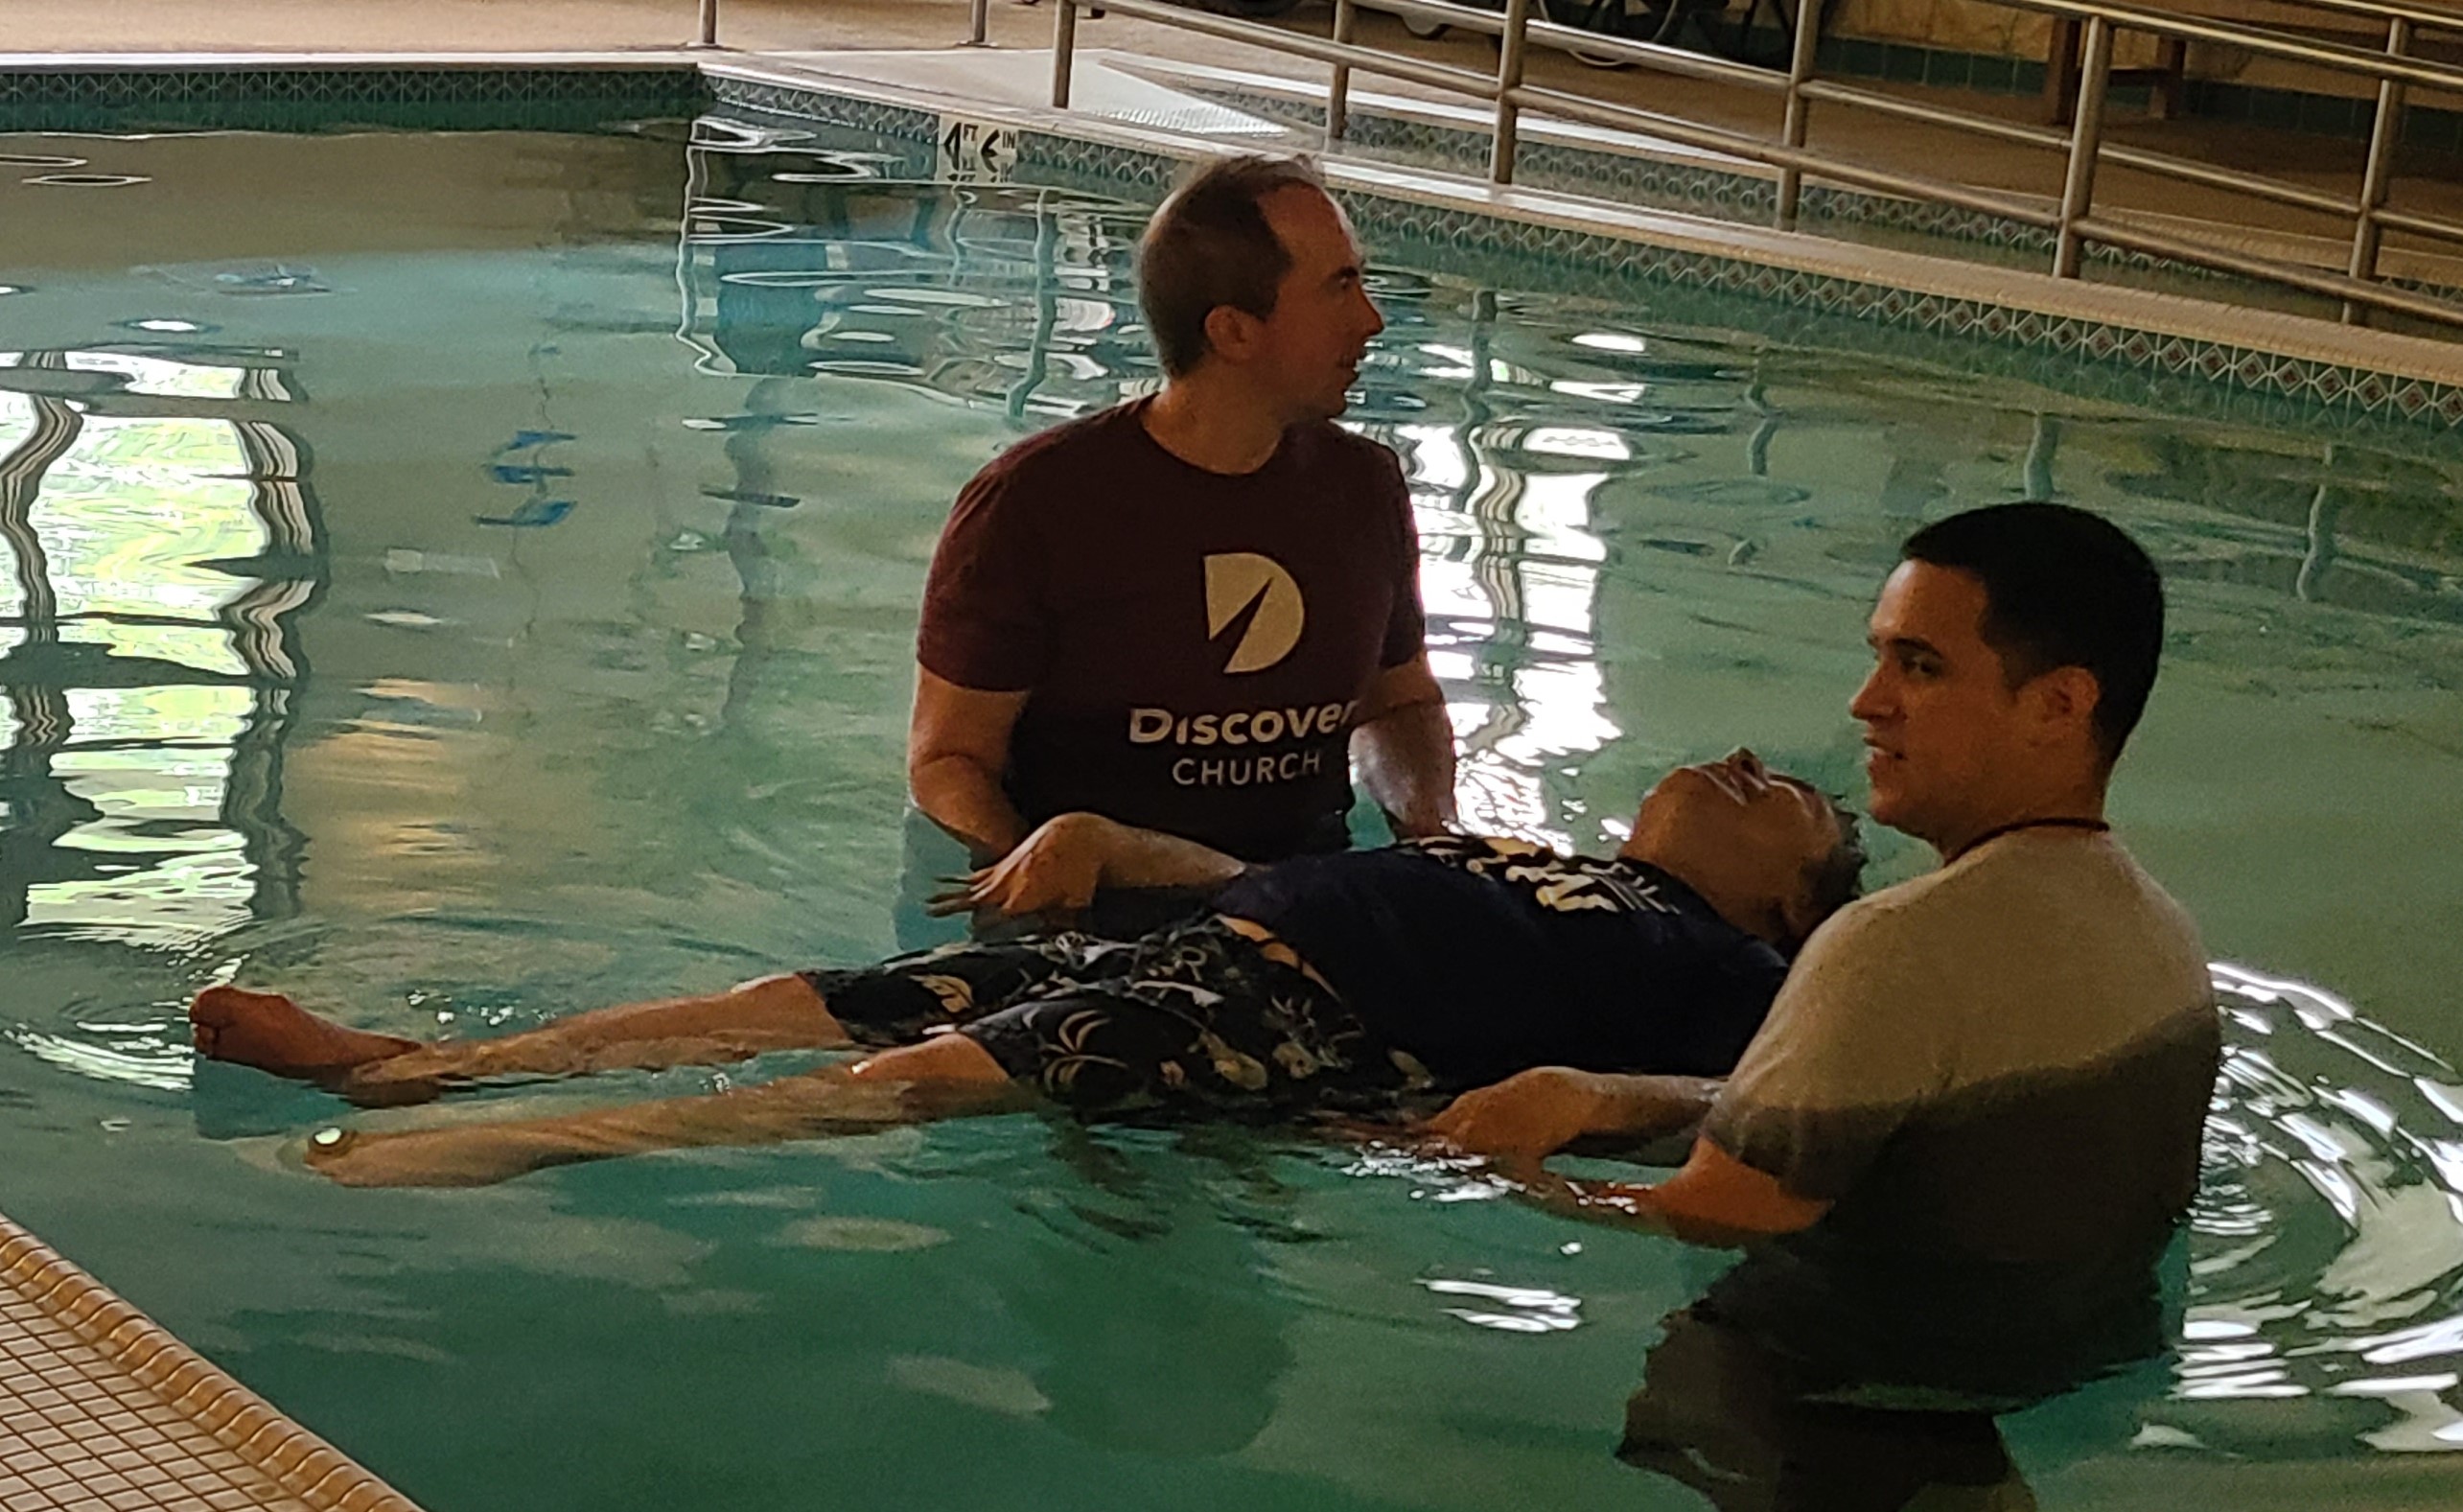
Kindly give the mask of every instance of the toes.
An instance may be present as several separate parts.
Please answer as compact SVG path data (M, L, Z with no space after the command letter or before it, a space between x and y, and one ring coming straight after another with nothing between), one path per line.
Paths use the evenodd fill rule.
M279 994L257 992L227 986L206 988L197 994L188 1009L191 1021L217 1027L225 1026L246 1015L294 1008L290 999Z

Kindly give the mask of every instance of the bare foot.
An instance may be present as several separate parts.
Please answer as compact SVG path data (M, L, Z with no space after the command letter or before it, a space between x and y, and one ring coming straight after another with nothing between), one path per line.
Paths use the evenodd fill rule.
M279 994L215 986L199 993L189 1008L193 1042L199 1055L301 1080L332 1080L356 1068L418 1048L416 1041L348 1029L313 1015Z

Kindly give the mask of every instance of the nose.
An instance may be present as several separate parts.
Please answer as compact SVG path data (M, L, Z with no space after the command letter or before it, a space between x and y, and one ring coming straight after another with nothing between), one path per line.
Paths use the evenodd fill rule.
M1363 286L1358 290L1358 297L1363 316L1363 340L1372 338L1381 334L1386 326L1380 310Z
M1847 709L1851 717L1870 725L1888 716L1894 701L1887 680L1887 667L1877 663L1851 699Z
M1738 773L1749 780L1757 783L1767 782L1768 771L1761 759L1748 748L1739 747L1727 758Z

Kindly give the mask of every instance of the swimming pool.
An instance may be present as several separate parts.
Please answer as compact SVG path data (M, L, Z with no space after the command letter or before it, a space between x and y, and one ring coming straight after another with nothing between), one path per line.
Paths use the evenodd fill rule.
M9 542L1 876L11 995L0 1018L0 1204L315 1430L432 1508L1014 1505L1361 1508L1700 1504L1608 1456L1657 1321L1716 1272L1717 1259L1521 1210L1466 1174L1236 1130L1090 1130L1021 1116L773 1151L703 1152L550 1173L488 1193L346 1193L288 1169L281 1137L336 1115L330 1101L235 1073L192 1082L177 1005L207 981L280 982L373 1028L487 1032L621 997L710 987L785 963L880 954L903 932L899 761L916 590L949 496L999 446L1151 381L1123 277L1135 209L1079 190L906 185L913 162L875 144L710 125L587 135L12 137L0 191L0 522ZM1937 367L1790 347L1732 328L1399 265L1378 274L1388 321L1353 417L1411 460L1436 661L1466 745L1465 810L1485 826L1597 847L1658 768L1749 738L1770 757L1850 786L1862 615L1899 537L1947 508L2044 491L2112 512L2153 547L2174 584L2171 661L2114 803L2123 830L2230 961L2232 1070L2212 1132L2182 1356L2010 1420L2010 1441L2045 1505L2436 1503L2455 1495L2463 1401L2463 464L2432 435L2335 442L2160 415ZM493 1090L473 1106L711 1086L733 1070ZM1885 878L1922 862L1885 844Z

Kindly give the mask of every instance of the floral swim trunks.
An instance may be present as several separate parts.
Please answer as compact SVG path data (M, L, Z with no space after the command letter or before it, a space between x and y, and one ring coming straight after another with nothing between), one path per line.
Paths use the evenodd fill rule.
M942 1031L962 1033L981 1045L1011 1076L1082 1113L1195 1104L1217 1109L1282 1110L1308 1104L1372 1098L1426 1084L1426 1075L1409 1057L1379 1044L1326 983L1281 942L1254 938L1221 917L1202 916L1129 942L1065 933L988 944L962 943L857 969L801 972L852 1035L865 1044L891 1045Z

